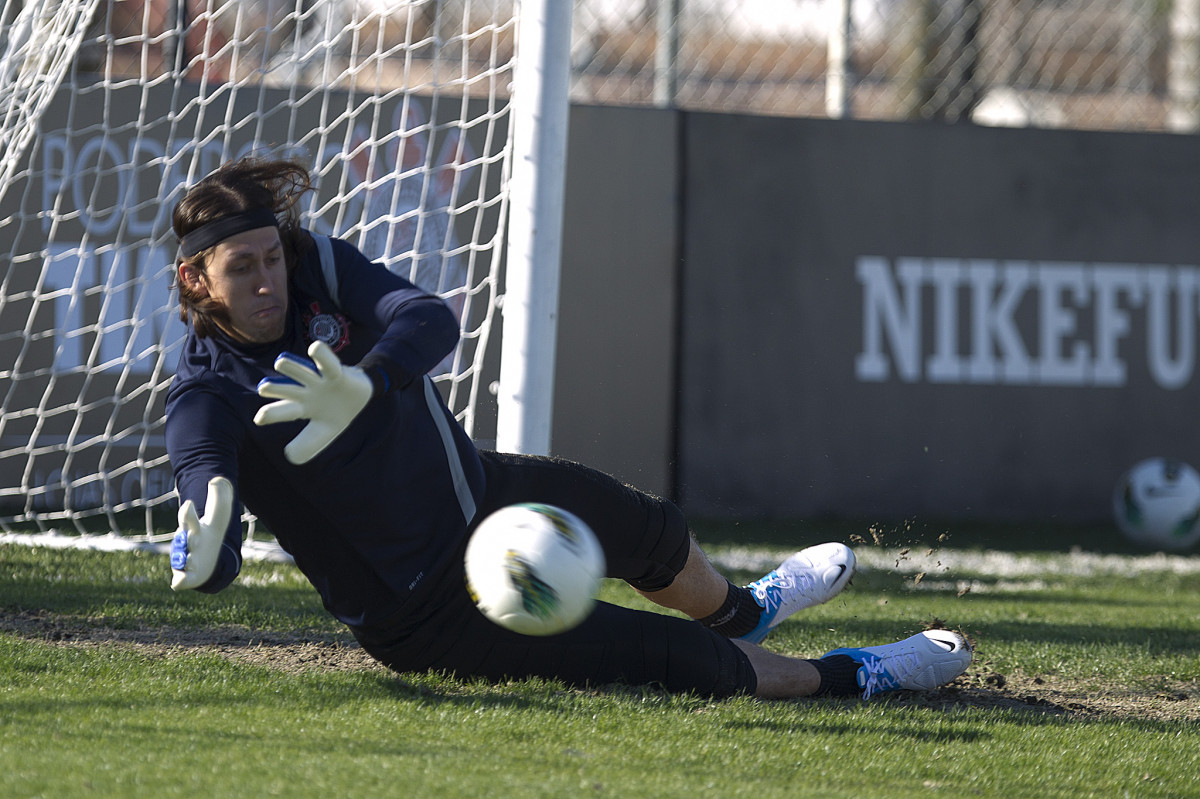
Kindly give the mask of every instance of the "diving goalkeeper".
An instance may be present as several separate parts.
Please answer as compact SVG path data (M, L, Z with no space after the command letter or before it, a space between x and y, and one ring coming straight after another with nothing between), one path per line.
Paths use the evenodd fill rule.
M494 680L538 676L574 685L645 684L716 697L745 694L769 698L862 695L897 689L931 689L957 678L971 662L970 645L954 632L933 629L892 644L836 650L807 660L770 653L757 644L788 615L830 599L845 587L855 568L852 550L834 542L804 549L751 585L736 586L716 572L693 539L678 507L582 465L557 459L477 450L425 374L457 345L458 322L442 301L369 260L349 243L301 228L297 202L312 187L307 169L292 161L243 159L223 166L187 190L172 212L180 246L175 277L188 336L167 399L166 441L181 503L171 557L172 588L216 592L231 584L241 570L241 510L244 504L265 524L319 593L327 610L350 629L367 653L397 672L432 670ZM467 594L462 559L472 527L494 510L519 502L540 502L569 509L593 528L604 550L609 576L623 579L652 601L692 619L601 603L580 626L556 636L526 637L487 621Z

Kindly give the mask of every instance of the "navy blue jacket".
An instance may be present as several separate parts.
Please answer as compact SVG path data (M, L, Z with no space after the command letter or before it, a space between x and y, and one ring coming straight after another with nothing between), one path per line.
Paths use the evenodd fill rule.
M234 580L241 567L242 503L267 527L319 592L328 610L344 623L365 628L397 612L424 580L441 571L463 538L483 489L483 471L475 448L426 375L458 341L458 322L443 302L369 260L347 242L314 236L317 245L306 252L289 279L289 316L284 339L272 345L243 345L220 333L201 339L190 327L166 404L166 440L180 501L192 499L203 516L209 478L224 474L235 486L234 512L214 575L199 590L217 592ZM260 379L274 375L273 360L284 350L303 356L315 335L328 342L343 362L369 369L378 391L353 423L324 451L305 465L292 465L284 458L284 447L303 427L304 421L255 426L252 417L266 401L255 392Z

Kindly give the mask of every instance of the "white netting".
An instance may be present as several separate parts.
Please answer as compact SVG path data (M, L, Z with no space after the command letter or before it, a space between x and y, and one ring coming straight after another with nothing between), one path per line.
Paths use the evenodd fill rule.
M507 198L509 104L515 33L514 3L491 0L292 0L105 0L51 0L24 5L6 0L0 96L5 105L0 216L0 524L6 531L53 528L147 532L172 525L173 483L163 447L163 400L180 348L182 331L171 290L175 249L169 213L184 188L228 159L250 152L298 156L312 166L318 186L305 213L307 225L355 241L369 254L444 296L463 321L463 344L440 368L439 384L458 417L478 439L495 435L481 410L488 381L483 358L491 325Z
M37 124L70 67L88 24L100 0L32 0L23 6L6 4L0 14L0 103L0 200L4 194L35 132Z

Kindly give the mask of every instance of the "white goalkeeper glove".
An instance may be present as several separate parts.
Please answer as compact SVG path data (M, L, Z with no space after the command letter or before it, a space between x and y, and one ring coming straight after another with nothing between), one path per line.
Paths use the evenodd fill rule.
M232 512L233 498L233 486L227 478L218 475L209 480L204 516L199 518L193 501L189 499L181 505L178 515L179 528L172 541L171 555L172 579L171 586L172 590L193 589L207 582L214 572Z
M298 465L306 463L322 451L345 430L369 401L373 392L372 382L362 370L355 366L343 365L329 346L317 340L308 349L309 361L285 352L275 360L275 369L287 379L268 377L260 381L257 389L259 396L278 400L260 408L253 419L256 425L265 425L308 418L308 424L284 449L289 462Z

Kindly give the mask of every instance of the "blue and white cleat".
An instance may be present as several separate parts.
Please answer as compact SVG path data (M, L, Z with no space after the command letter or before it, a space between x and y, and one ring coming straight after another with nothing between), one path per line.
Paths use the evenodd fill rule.
M829 601L841 591L853 576L856 560L852 550L841 543L826 543L804 549L787 558L779 567L746 587L752 591L756 601L763 609L757 626L739 639L752 643L759 643L786 618L800 610Z
M949 630L935 629L924 631L896 643L870 647L835 649L823 656L846 655L860 664L857 674L857 682L863 690L863 700L882 692L901 690L931 690L952 681L967 670L972 660L972 648L963 636Z

